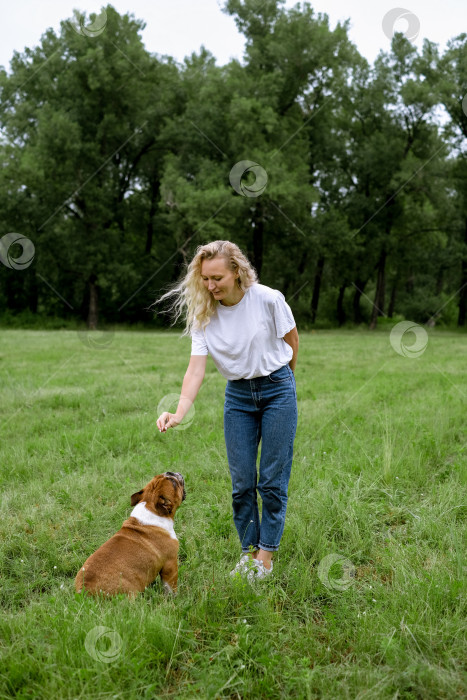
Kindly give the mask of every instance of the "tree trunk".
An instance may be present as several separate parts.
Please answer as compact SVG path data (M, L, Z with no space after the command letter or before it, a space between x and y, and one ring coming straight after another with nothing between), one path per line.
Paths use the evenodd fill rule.
M97 277L93 272L89 279L89 307L88 312L87 327L91 330L96 330L98 323L98 288L96 284Z
M467 299L467 253L464 253L462 260L461 267L461 284L459 304L458 323L456 324L460 327L464 327L466 323ZM465 225L465 243L467 247L467 219Z
M28 296L28 306L31 312L37 313L38 305L38 288L37 277L34 269L31 273L29 282L27 290Z
M362 323L363 321L360 308L360 299L364 291L366 284L364 280L357 279L354 284L355 288L355 293L353 299L353 313L354 323L358 325Z
M306 267L307 259L308 255L306 250L304 252L298 265L298 270L300 276L304 273Z
M467 265L464 261L463 266L463 273L462 277L463 281L463 287L460 292L459 308L458 317L458 321L457 325L460 327L464 327L466 323L467 294Z
M374 304L373 305L371 319L369 327L372 331L376 328L378 316L384 315L385 293L385 269L386 257L387 255L385 249L383 249L378 264L378 270L377 281Z
M389 304L388 313L388 318L392 318L394 313L396 296L397 290L398 280L398 276L396 276L392 286Z
M348 285L344 284L340 287L337 302L337 315L338 325L341 326L345 323L346 319L346 315L343 307L343 303L345 292L347 286Z
M4 288L6 295L6 308L10 310L16 310L17 308L21 308L21 304L18 304L17 295L17 288L15 283L18 278L18 276L15 270L7 270L5 273L6 283Z
M318 260L315 275L313 291L311 305L311 320L313 324L315 323L317 314L322 276L324 267L325 259L322 255Z

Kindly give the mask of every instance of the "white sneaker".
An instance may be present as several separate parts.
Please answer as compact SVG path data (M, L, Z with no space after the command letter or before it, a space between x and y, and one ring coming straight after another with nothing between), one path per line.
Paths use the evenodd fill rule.
M246 575L253 567L254 569L254 564L255 560L248 554L243 554L238 563L230 573L231 576L235 576L237 574L242 575Z
M247 578L250 583L260 579L264 579L272 573L273 569L273 562L271 561L270 569L267 569L264 564L261 560L253 559L253 567L251 567L247 574Z

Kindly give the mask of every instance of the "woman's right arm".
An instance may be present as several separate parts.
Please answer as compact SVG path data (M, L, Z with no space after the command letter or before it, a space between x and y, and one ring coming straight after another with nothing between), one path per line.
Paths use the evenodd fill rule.
M175 415L168 412L163 412L157 421L157 426L160 432L166 432L168 428L174 427L180 424L186 414L194 402L203 381L207 362L207 355L191 355L188 367L184 377L179 403Z

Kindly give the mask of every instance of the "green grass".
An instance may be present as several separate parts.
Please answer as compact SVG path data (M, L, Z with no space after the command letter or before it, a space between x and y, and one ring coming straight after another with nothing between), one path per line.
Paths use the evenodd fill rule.
M155 422L161 397L179 391L189 355L189 341L173 333L118 332L104 350L86 346L74 331L2 331L0 339L1 588L0 649L0 698L285 698L431 699L465 697L467 690L465 625L466 443L466 337L459 333L431 332L426 350L417 360L399 356L390 346L389 329L376 332L351 331L302 334L297 372L299 419L285 531L272 578L254 588L227 575L239 557L239 546L231 517L230 484L222 430L224 381L209 359L207 376L197 399L194 420L187 429L159 434ZM176 513L175 526L180 542L179 595L167 600L157 582L135 601L89 599L75 595L73 581L79 567L91 552L118 530L130 511L129 495L168 468L184 473L188 498ZM351 578L337 562L324 577L319 564L334 552L351 562ZM91 643L98 626L110 628L110 636ZM98 657L106 652L115 656L107 663Z

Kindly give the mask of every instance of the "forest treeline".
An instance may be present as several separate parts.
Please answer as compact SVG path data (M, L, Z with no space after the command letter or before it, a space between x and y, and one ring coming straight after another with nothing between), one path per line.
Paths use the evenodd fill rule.
M301 325L367 323L374 328L379 316L401 316L420 323L466 324L467 276L467 34L452 38L444 52L427 39L420 51L401 33L395 33L389 48L370 65L349 40L347 22L331 29L326 15L316 13L307 2L287 10L279 0L228 0L223 10L233 16L246 41L245 59L220 66L204 47L178 64L173 58L147 52L140 36L145 23L108 5L98 17L75 16L62 22L59 35L49 28L38 46L13 55L9 72L0 70L0 318L12 318L19 314L84 319L91 325L152 320L149 304L181 275L197 245L216 239L229 239L241 245L254 264L261 282L283 291Z

